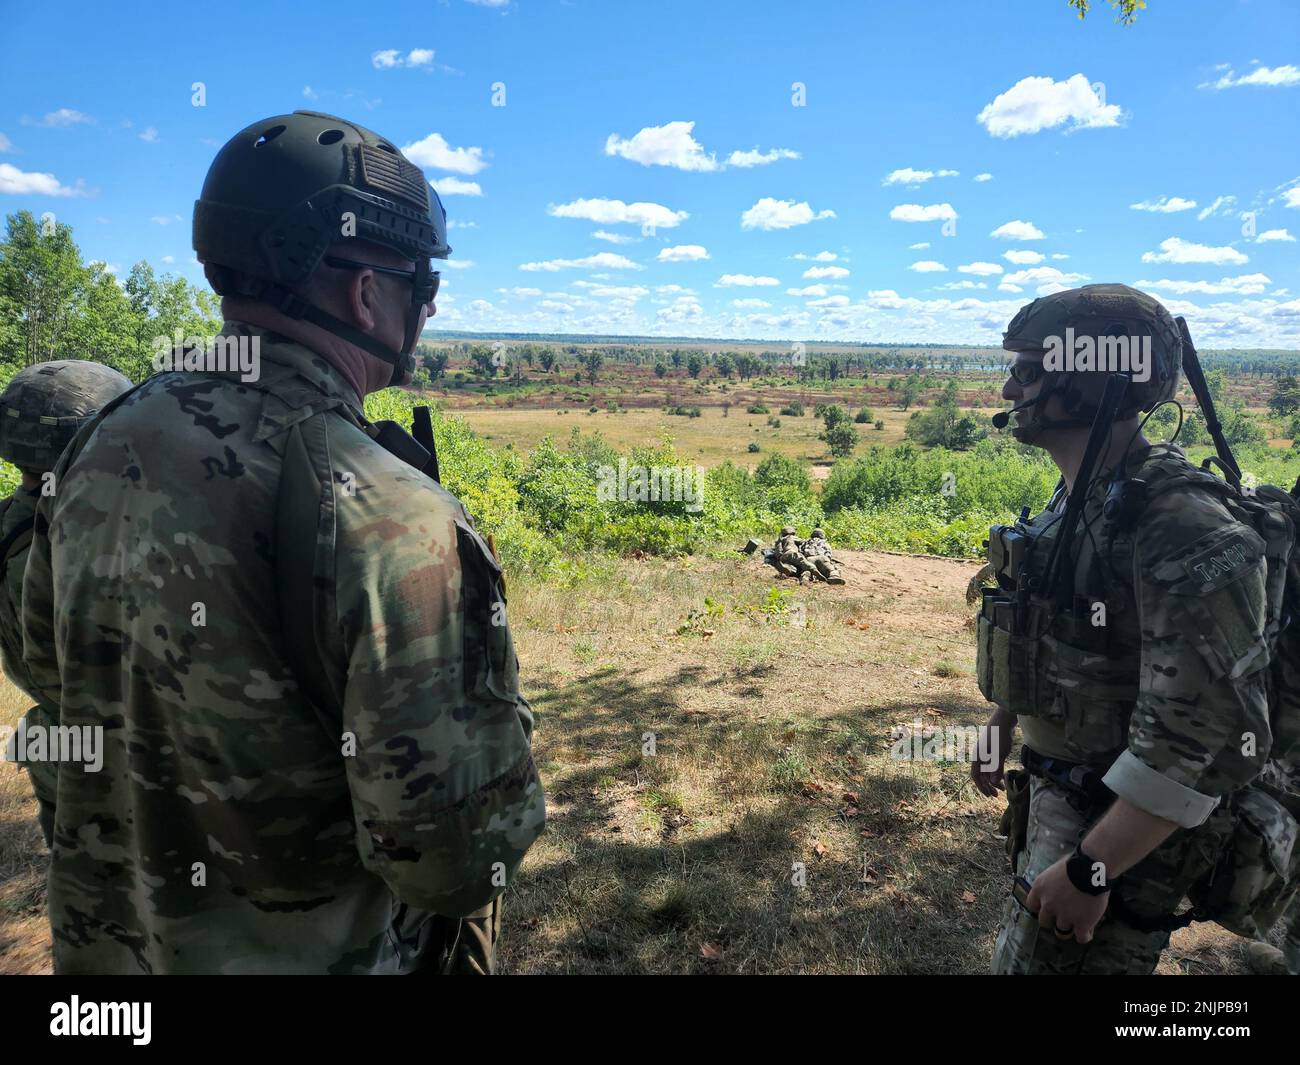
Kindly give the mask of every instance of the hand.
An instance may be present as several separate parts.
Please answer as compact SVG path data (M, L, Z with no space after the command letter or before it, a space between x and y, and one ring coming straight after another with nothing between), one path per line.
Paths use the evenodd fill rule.
M1091 941L1094 930L1106 911L1110 893L1094 896L1078 891L1070 881L1066 872L1066 858L1062 858L1037 876L1027 899L1027 909L1038 916L1040 927L1063 939L1073 939L1082 945Z
M980 751L989 751L992 760L985 762L977 759L971 763L971 776L977 790L985 796L993 797L1005 789L1004 765L1011 747L1016 717L1000 707L996 707L982 730Z

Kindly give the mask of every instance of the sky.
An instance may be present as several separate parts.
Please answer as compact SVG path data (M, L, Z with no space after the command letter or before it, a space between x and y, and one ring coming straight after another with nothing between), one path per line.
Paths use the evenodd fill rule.
M1150 291L1188 320L1199 347L1300 347L1300 5L1293 0L1152 0L1133 26L1118 25L1104 0L1081 23L1063 0L792 3L685 0L435 0L377 5L317 0L310 5L32 4L0 0L0 26L8 43L0 76L0 211L50 212L71 226L84 253L124 276L138 259L203 284L189 241L192 207L217 148L246 125L297 109L326 111L368 126L405 149L440 192L452 227L437 314L427 331L542 332L777 340L995 344L1017 308L1039 295L1090 282L1124 282Z

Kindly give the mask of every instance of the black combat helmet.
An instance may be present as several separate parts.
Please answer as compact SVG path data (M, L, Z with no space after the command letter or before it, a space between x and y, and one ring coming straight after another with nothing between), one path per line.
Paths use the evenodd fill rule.
M1092 338L1099 362L1108 352L1138 345L1151 355L1144 380L1139 380L1132 369L1124 371L1131 379L1118 417L1149 411L1174 395L1178 382L1182 343L1178 326L1170 313L1156 298L1124 284L1094 284L1049 294L1023 306L1004 332L1004 349L1044 354L1043 384L1034 400L1015 409L1012 433L1020 442L1031 443L1047 428L1092 426L1109 373L1103 369L1073 370L1048 365L1049 348L1063 351L1067 337ZM1049 419L1044 411L1051 396L1059 396L1068 417ZM993 420L1000 429L1011 420L1006 411Z
M271 304L291 317L305 319L391 363L394 383L414 369L413 351L422 307L434 297L438 278L429 260L449 256L445 209L420 170L390 142L364 127L324 113L300 111L253 123L232 138L215 157L194 210L192 244L218 294L248 296ZM308 303L290 290L310 278L334 242L351 237L384 246L417 263L403 347L399 352Z
M111 366L84 360L56 360L28 366L18 372L0 394L0 457L22 469L43 472L52 469L63 451L81 426L103 406L131 388L130 380Z

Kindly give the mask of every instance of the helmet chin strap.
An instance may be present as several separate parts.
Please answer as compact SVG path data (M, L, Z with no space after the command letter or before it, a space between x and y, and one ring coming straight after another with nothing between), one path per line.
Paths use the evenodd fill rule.
M395 351L377 339L315 306L282 285L266 282L250 294L254 298L266 301L291 318L307 321L393 366L389 387L401 383L404 377L414 373L415 361L412 352L419 329L420 312L423 304L415 303L408 309L402 351Z

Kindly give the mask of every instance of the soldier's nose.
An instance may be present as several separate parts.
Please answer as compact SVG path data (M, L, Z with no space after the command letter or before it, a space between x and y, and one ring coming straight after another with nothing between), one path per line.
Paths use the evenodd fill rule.
M1013 401L1020 399L1023 395L1023 390L1013 377L1009 376L1002 390L1002 398L1006 400Z

